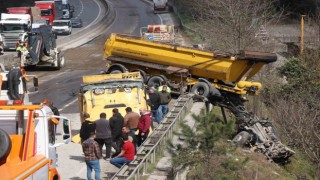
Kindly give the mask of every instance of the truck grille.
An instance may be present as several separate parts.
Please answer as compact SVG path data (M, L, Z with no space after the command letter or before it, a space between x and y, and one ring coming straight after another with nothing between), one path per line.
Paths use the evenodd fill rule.
M5 48L11 49L15 49L16 42L20 39L19 36L20 35L7 35L3 34L3 41Z

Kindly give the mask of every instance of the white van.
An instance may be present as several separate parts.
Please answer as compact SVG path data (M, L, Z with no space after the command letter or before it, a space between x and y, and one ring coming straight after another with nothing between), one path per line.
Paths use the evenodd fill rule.
M72 24L70 20L54 20L52 26L52 31L57 34L66 34L70 35L72 32Z

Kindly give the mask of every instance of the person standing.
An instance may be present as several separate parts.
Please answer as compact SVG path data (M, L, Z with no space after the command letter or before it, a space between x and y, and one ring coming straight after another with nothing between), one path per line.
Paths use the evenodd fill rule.
M150 127L150 119L151 113L146 110L145 108L141 108L140 111L141 116L139 120L138 127L139 132L137 136L137 145L140 146L148 136Z
M112 164L119 168L120 168L125 164L127 164L131 162L134 158L135 153L135 149L133 144L130 140L129 142L128 136L127 134L123 134L122 136L123 144L122 148L121 153L114 158L111 159L110 162Z
M99 158L100 160L102 156L98 143L94 140L95 138L95 134L96 133L92 132L89 134L89 138L82 143L82 147L85 158L85 162L87 166L87 179L90 180L93 178L91 176L92 172L92 168L95 172L95 180L100 180L100 163Z
M161 102L160 97L158 93L154 87L150 87L149 90L149 97L148 102L147 100L149 106L151 107L151 111L154 119L155 119L158 124L160 124L161 120L161 116L162 116L159 111L160 104Z
M111 153L112 139L111 130L109 122L106 118L106 113L101 113L100 115L100 119L96 121L96 141L98 142L100 149L101 153L104 145L106 146L106 154L104 158L105 160L109 160L110 158Z
M133 112L131 107L128 107L126 109L125 108L126 114L124 118L124 122L123 127L124 127L128 126L131 132L132 131L134 134L137 129L137 126L139 121L140 115L138 113L134 112Z
M120 140L122 133L122 129L124 121L124 119L122 115L119 112L117 108L116 108L112 110L113 115L109 120L112 136L112 142L113 140L112 147L117 151L114 153L119 154L121 150Z
M87 119L91 117L90 116L88 113L84 113L84 115L83 115L85 120L82 124L81 126L80 133L81 143L82 143L90 137L90 133L93 132L95 132L96 128L96 126L95 122L92 122Z
M159 94L161 103L159 107L159 109L160 113L159 113L161 116L161 121L168 112L168 105L171 100L171 95L167 90L167 86L165 85L163 85L161 93L160 91Z

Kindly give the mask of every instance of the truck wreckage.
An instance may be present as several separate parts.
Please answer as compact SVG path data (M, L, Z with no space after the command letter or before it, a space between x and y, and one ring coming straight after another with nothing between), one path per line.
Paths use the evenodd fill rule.
M175 91L181 94L188 93L192 93L205 98L212 104L221 107L225 120L226 120L224 108L229 109L235 116L238 129L238 133L231 142L235 145L240 146L249 145L256 148L256 150L266 155L269 159L279 163L285 163L295 152L281 143L275 132L275 129L271 121L259 118L245 108L242 95L258 95L262 89L261 83L257 82L247 81L252 77L266 64L274 62L278 59L275 53L270 53L243 51L235 55L223 54L175 45L167 44L158 42L148 41L140 37L136 37L118 34L111 34L109 38L105 43L104 58L108 60L106 73L111 73L136 72L140 72L148 85L158 85L164 81L171 88L171 92Z

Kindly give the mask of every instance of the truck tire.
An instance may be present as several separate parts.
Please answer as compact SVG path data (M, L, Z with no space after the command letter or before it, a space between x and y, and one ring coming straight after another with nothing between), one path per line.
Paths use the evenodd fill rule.
M147 76L146 72L140 69L137 69L132 71L133 72L140 72L141 76L142 76L145 84L147 81Z
M157 75L155 76L153 76L150 78L149 79L147 83L147 84L150 88L152 86L156 88L157 88L162 84L160 83L166 80L162 77Z
M233 139L232 141L232 145L235 146L243 147L251 141L251 136L248 132L244 131L242 131L236 135Z
M59 52L56 57L57 57L57 66L55 68L56 70L60 70L63 66L64 68L65 63L65 59L63 55L62 56L61 52Z
M203 82L198 82L197 84L193 85L193 87L191 89L191 93L199 95L206 97L210 94L210 88L207 83Z
M112 70L112 72L111 70L109 74L119 74L123 72L119 70Z
M8 95L11 101L12 100L18 100L20 99L19 90L20 78L22 75L21 70L18 68L14 68L10 70L8 74Z
M126 67L121 64L114 64L112 65L111 65L107 71L107 74L114 74L123 73L128 71Z
M1 141L0 146L0 162L6 159L9 154L11 150L12 144L11 140L8 134L4 130L0 128L0 143Z

